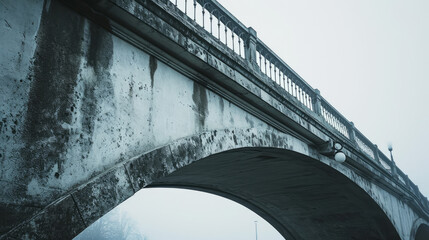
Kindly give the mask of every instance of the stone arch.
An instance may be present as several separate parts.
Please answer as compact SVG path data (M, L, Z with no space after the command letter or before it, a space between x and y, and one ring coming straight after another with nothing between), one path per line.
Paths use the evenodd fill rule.
M426 221L420 218L413 223L413 227L412 227L410 236L410 240L424 240L429 239L429 223Z
M234 200L250 209L265 219L287 239L342 239L346 238L351 239L401 239L393 225L378 204L362 189L352 181L332 167L305 155L288 150L268 147L254 147L234 149L209 156L174 172L165 177L153 182L149 187L173 187L194 189L213 193Z
M270 130L253 129L237 129L215 130L175 141L167 145L142 154L126 161L122 162L94 178L85 184L78 187L71 192L52 203L31 219L10 231L7 236L18 238L72 238L96 220L131 196L140 189L151 184L171 184L171 182L161 182L168 176L172 176L179 169L184 169L192 163L227 153L232 154L245 150L261 149L268 158L287 153L287 155L303 159L308 163L317 164L312 169L322 168L329 173L323 176L334 175L346 183L348 188L353 188L350 193L358 193L359 197L370 199L369 195L361 194L365 192L341 173L345 167L333 162L326 157L318 153L316 149L307 143L288 134ZM270 217L270 214L262 214L279 232L289 239L301 239L297 233L291 233L290 229L281 224L281 220ZM239 202L260 214L265 211L263 206L256 202L243 203L242 199ZM371 209L377 212L380 221L389 221L377 204L371 199ZM398 239L396 231L390 222L387 222L382 230L396 233L382 239ZM222 195L221 189L205 184L196 184L190 188L210 189L215 193ZM230 198L246 199L246 196L241 196L225 188L223 192ZM189 183L184 183L182 187L189 186Z

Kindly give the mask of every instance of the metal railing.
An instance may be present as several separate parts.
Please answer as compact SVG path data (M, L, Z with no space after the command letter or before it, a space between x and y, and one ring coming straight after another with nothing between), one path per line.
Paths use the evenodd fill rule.
M235 52L239 57L245 58L245 43L243 39L248 39L248 29L231 14L221 5L215 1L193 0L168 0L172 3L180 10L195 22L216 38Z
M313 107L315 96L315 90L308 84L296 73L279 57L259 39L257 39L256 46L256 63L261 73L265 75L270 79L275 82L287 92L306 107L313 111L314 107Z
M257 37L255 32L252 28L248 28L237 19L221 5L215 0L167 0L179 10L189 17L190 20L198 24L222 44L226 46L263 76L273 81L289 95L296 99L300 103L304 109L310 110L318 115L327 128L331 128L357 149L361 153L374 162L394 178L400 184L404 186L416 196L426 208L429 208L428 200L422 195L415 184L411 182L407 176L386 156L369 140L359 131L354 127L353 123L349 121L343 116L321 96L319 91L313 88L306 82L289 66Z

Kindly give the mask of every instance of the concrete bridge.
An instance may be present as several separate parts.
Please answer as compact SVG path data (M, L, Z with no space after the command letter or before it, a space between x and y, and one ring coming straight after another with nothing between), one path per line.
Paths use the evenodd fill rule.
M245 26L214 0L181 1L153 0L77 0L71 1L1 0L0 97L0 239L71 239L103 215L142 188L164 186L195 189L214 193L236 201L253 210L267 220L287 239L385 239L420 240L429 239L429 202L403 172L370 141L258 38L254 30ZM334 144L341 145L346 158L343 163L334 160Z

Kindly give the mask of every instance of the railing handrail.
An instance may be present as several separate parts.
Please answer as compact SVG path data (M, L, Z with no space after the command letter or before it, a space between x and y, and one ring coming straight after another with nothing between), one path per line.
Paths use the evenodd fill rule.
M217 17L219 16L218 12L222 13L221 15L227 18L228 18L229 21L225 21L221 19L220 21L224 23L226 22L230 22L240 28L240 29L243 33L247 33L247 27L219 3L215 0L194 0L197 2L201 5L206 7L206 9L210 12L211 8L215 9L213 10L211 12L212 14ZM214 10L217 10L217 12L215 11Z
M309 89L314 95L315 93L315 89L310 85L297 73L285 62L273 51L261 40L258 37L257 42L257 49L258 47L260 48L262 47L265 51L273 57L274 57L277 62L279 63L298 79L301 83L305 85L305 87Z
M351 127L350 121L344 116L334 107L319 93L321 99L324 105L328 106L329 108L333 110L335 114L341 118L346 123Z

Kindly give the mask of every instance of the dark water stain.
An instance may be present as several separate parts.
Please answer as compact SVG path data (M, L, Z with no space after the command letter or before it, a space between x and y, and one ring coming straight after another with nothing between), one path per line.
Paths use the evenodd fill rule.
M154 98L154 84L155 76L154 76L158 66L157 60L154 56L150 55L149 60L149 66L151 82L150 89L150 95L151 93L150 100L150 104L149 108L148 121L149 130L152 134L153 132L153 128L154 124L153 120Z
M87 58L87 67L93 68L95 75L95 79L87 79L84 83L84 88L83 92L81 110L85 115L81 118L82 130L85 135L85 137L81 139L83 154L88 154L93 144L92 140L94 132L94 125L99 112L98 109L99 101L108 101L113 104L114 93L113 86L109 71L112 65L113 45L112 37L110 33L98 26L90 22L89 29L90 36L88 50L86 58Z
M89 29L90 27L90 40L87 58L88 65L94 67L96 73L100 73L100 69L108 69L112 66L113 44L112 35L108 32L100 27L90 22Z
M132 76L131 79L129 83L129 89L128 94L130 101L133 97L134 93L134 81Z
M40 171L51 167L56 163L60 164L60 156L65 150L65 144L67 143L69 136L68 130L63 128L62 124L71 122L70 106L80 64L81 38L83 37L84 23L84 18L66 8L60 3L56 1L51 1L48 11L46 5L43 9L40 25L37 35L37 45L34 57L34 63L32 67L33 82L30 89L28 107L25 122L23 137L26 144L21 153L24 160L25 168Z
M21 66L22 62L22 57L25 51L25 43L26 35L24 31L22 34L22 38L21 42L20 51L18 53L18 57L16 65L16 67L18 70Z
M151 81L151 88L153 88L154 84L154 75L157 69L158 63L157 65L157 60L154 56L150 55L149 62L150 73Z
M199 84L195 82L193 84L193 91L192 98L194 102L195 106L195 110L196 110L198 114L197 121L197 125L200 129L201 130L204 128L207 116L208 116L208 103L207 92L205 88Z

